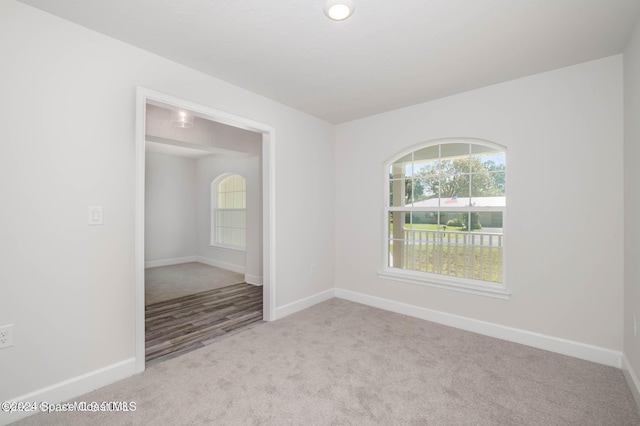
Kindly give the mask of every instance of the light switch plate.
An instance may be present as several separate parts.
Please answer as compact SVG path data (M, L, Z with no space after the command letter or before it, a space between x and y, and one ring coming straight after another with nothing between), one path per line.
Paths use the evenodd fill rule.
M91 225L102 225L103 223L103 207L101 206L89 206L88 209L88 224Z

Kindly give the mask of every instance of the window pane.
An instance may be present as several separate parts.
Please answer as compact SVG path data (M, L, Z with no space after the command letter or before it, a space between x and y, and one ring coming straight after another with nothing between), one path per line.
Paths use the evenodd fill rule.
M440 198L440 207L464 207L469 206L469 185L470 179L468 174L462 175L449 175L441 176L440 181L440 189L441 193Z
M491 171L501 171L505 169L505 153L501 152L494 152L480 155L476 155L472 158L480 164L484 166L483 169Z
M439 145L424 148L414 153L414 164L413 169L414 177L437 174L439 167Z
M506 207L506 197L502 196L489 196L487 197L477 197L471 198L471 202L473 207Z
M423 148L414 152L414 156L413 159L414 163L418 163L423 161L427 161L438 160L440 156L439 152L440 150L440 145L434 145L429 147Z
M400 240L394 239L389 241L389 266L396 268L406 269L408 256L408 244L405 244L404 239Z
M235 211L233 212L232 212L231 223L230 225L234 228L241 228L242 226L242 219L239 211Z
M506 173L504 172L491 172L490 175L494 183L494 185L497 190L497 194L501 195L505 195L506 193Z
M236 191L240 191L244 190L244 178L241 176L235 175L233 178L233 190Z
M397 239L405 239L405 228L408 229L410 228L410 213L406 212L391 212L389 220L390 220L389 226L391 237Z
M401 180L390 180L389 183L389 206L394 206L394 192L397 192L402 189L399 185L400 185Z
M454 208L467 207L470 205L470 201L468 197L459 197L454 195L454 196L448 198L444 198L440 199L440 206L444 208Z
M390 167L389 173L393 179L397 179L412 175L413 166L412 165L412 154L409 154L395 161Z
M429 251L429 246L433 251L433 246L437 238L437 224L438 212L411 212L411 223L405 225L402 239L398 238L399 234L394 234L393 239L390 240L390 262L393 262L392 266L397 268L421 271L426 271L427 262L426 257Z
M414 184L414 207L431 207L438 206L439 177L434 175L426 175L419 178L416 178Z
M412 212L411 227L410 229L415 230L436 230L438 222L438 216L437 212Z
M502 282L503 212L487 211L473 211L471 206L486 207L506 207L505 184L506 154L496 148L466 143L454 143L425 147L400 159L389 168L390 206L395 207L405 206L426 211L400 212L388 212L388 267L494 282Z
M441 161L440 170L441 174L446 175L457 175L461 174L470 173L471 168L470 163L470 157L461 157L463 158L444 159Z
M494 153L501 153L503 152L499 149L483 145L475 144L471 144L471 154L473 155L477 155L479 154L484 155Z
M394 249L393 240L388 240L388 249L387 266L392 267L394 267L393 260L393 251Z
M502 216L502 212L471 212L470 215L472 224L477 221L482 228L468 234L467 248L468 252L468 272L467 277L475 279L496 282L502 282L502 259L503 253Z
M440 160L433 160L431 161L423 161L414 163L414 178L421 178L427 176L432 176L437 175L440 171Z
M234 204L234 194L231 192L229 192L224 194L225 197L224 208L233 208Z
M444 228L440 228L448 231L466 231L466 225L468 221L469 212L440 212L439 224Z
M418 180L408 178L405 182L405 205L409 206L413 206L416 201L416 196L418 199L422 199L424 195L423 192L423 188L421 182Z
M441 144L441 158L446 159L452 157L454 158L467 157L470 155L470 145L466 143L461 144L459 143L452 143L448 144Z
M229 228L224 228L222 229L223 233L223 241L221 241L225 244L232 244L233 234L232 235L232 230Z
M412 192L411 188L412 184L411 179L402 179L400 180L394 180L390 181L390 205L396 207L401 206L405 206L408 200L410 200Z
M237 246L242 246L242 239L241 230L239 229L232 229L232 239L231 244Z
M471 175L471 197L483 197L497 195L497 190L494 186L494 182L491 175L487 172L482 173L475 173Z
M230 182L229 178L227 177L220 182L219 189L220 192L226 192L230 190L229 186L229 182Z
M474 231L478 231L482 229L482 225L480 219L484 214L485 213L479 212L472 212L468 213L468 222L465 222L465 227L467 230Z
M245 193L243 192L234 192L233 194L234 200L233 207L236 208L243 208L244 199L245 197Z
M499 234L503 233L503 212L478 212L474 214L478 214L480 225L481 225L482 233Z
M485 173L472 174L472 205L474 206L497 207L506 205L505 190L505 177L504 172L490 173L485 171Z

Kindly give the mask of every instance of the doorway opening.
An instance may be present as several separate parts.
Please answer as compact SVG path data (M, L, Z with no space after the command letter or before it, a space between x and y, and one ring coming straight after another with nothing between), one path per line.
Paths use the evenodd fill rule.
M138 87L136 126L136 247L135 254L136 318L136 371L144 371L146 359L161 359L191 350L208 343L220 336L262 320L272 320L275 309L274 257L273 164L274 131L270 126L191 102Z

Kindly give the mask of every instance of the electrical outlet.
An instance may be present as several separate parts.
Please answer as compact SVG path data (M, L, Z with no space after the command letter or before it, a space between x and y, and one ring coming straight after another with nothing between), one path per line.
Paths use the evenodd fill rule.
M13 324L9 324L11 325L0 326L0 348L4 348L8 347L13 346Z

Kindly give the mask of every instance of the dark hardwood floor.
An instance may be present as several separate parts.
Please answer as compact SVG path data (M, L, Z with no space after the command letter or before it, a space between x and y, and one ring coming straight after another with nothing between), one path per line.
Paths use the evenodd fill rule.
M263 313L262 306L262 287L243 283L147 305L145 311L146 357L147 365L171 358L206 345L222 337L262 322Z

